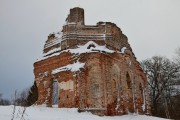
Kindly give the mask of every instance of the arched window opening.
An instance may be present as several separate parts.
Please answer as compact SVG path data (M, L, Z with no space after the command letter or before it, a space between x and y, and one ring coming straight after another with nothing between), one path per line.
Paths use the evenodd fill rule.
M113 78L112 83L112 93L115 93L116 91L116 82Z
M53 80L53 85L52 98L52 105L57 105L58 103L58 95L59 97L58 92L58 81L57 80Z
M129 89L133 88L131 86L131 82L129 74L127 72L126 77L127 85L128 89Z
M139 89L141 94L142 100L143 98L143 90L141 82L139 85Z

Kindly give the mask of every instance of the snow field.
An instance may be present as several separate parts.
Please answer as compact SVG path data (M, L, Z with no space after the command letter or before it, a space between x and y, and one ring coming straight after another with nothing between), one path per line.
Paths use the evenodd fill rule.
M85 112L79 113L77 112L77 108L53 108L38 106L33 106L25 108L24 107L16 106L15 109L14 119L12 120L168 120L166 119L143 115L132 114L120 116L105 116L99 117L101 116L94 115L89 112ZM0 120L11 120L13 116L13 110L14 106L10 105L12 106L0 106ZM22 114L24 109L25 109L25 112L22 117Z

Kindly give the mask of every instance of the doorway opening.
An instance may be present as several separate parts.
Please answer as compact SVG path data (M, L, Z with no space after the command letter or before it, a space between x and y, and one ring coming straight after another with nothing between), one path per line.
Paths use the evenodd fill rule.
M55 80L53 80L53 85L52 98L52 105L58 105L59 92L58 91L58 82L55 78Z

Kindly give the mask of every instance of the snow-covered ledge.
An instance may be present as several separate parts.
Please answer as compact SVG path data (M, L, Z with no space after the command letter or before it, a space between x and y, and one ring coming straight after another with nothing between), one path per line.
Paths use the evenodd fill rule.
M79 69L84 67L85 63L82 63L78 61L78 62L71 64L69 64L65 66L52 70L52 74L56 74L62 71L68 71L69 70L73 72L81 70Z

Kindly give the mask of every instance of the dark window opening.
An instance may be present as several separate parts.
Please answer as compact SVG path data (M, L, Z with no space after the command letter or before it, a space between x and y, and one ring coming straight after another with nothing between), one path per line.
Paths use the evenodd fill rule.
M143 90L141 82L139 85L139 89L141 94L142 100L143 98Z
M94 44L90 44L87 48L88 49L92 48L91 47L95 48L95 45Z
M131 83L130 77L128 73L126 75L126 80L128 89L131 89L132 88Z
M116 91L116 82L113 78L112 83L112 92L115 93Z

